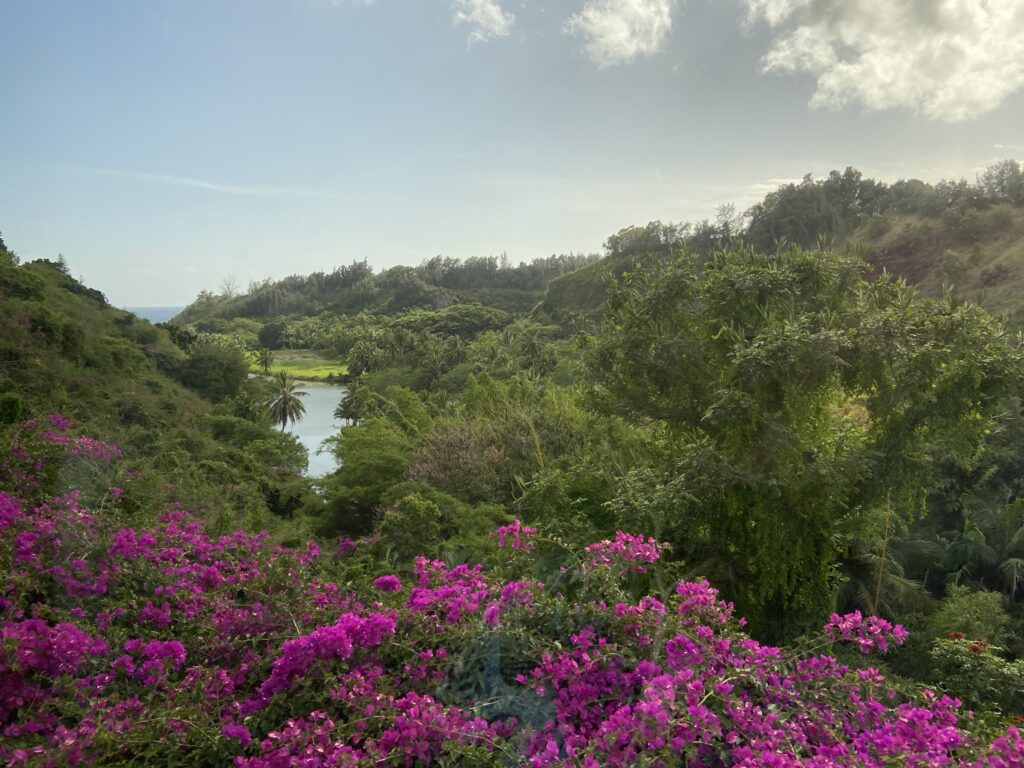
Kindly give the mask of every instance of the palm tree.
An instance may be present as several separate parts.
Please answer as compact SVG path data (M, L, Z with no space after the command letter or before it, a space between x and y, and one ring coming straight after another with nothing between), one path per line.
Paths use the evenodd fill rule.
M926 610L933 601L922 582L906 577L907 570L924 571L938 563L942 555L942 548L938 541L891 538L887 541L873 542L859 537L846 542L846 550L841 560L841 581L834 597L836 609L842 613L858 609L870 614L876 614L892 618L911 612Z
M290 420L292 424L305 415L305 407L299 398L306 396L307 392L296 389L298 384L286 371L278 371L271 378L272 390L266 401L269 419L272 424L280 423L282 433Z
M358 379L349 385L347 393L336 408L334 412L334 419L347 420L354 424L364 419L379 415L383 402L383 398L364 383L362 379Z
M263 348L257 352L257 362L264 376L269 375L271 367L273 363L273 356L271 350L268 348Z
M959 539L950 550L951 565L957 569L958 580L964 576L972 577L989 589L998 589L1003 593L1005 605L1009 606L1024 586L1024 499L1014 498L1008 489L970 492L962 500L964 515L964 528Z
M840 579L833 597L835 608L842 614L855 609L889 618L927 610L933 601L925 586L929 572L939 566L943 556L944 548L942 540L901 535L897 511L889 496L880 510L879 529L872 534L862 531L848 531L841 523L834 528L833 539L844 550L840 558Z

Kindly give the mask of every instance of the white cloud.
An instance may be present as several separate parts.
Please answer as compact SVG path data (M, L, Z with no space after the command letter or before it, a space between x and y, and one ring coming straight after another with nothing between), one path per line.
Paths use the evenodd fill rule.
M749 24L762 19L780 34L762 62L766 71L809 73L818 79L811 107L837 107L856 102L873 111L907 106L934 119L961 121L995 109L1024 85L1024 3L1019 0L745 0Z
M770 25L775 26L784 21L797 10L809 7L814 0L745 0L748 10L748 22L753 22L763 17Z
M568 34L581 36L585 39L583 50L589 58L601 68L627 63L641 56L651 55L661 51L671 30L672 20L671 15L677 0L586 0L582 10L568 19L565 30Z
M495 37L504 37L509 35L515 22L515 15L504 10L498 0L454 0L455 20L457 24L468 24L471 28L469 35L470 43L487 41Z

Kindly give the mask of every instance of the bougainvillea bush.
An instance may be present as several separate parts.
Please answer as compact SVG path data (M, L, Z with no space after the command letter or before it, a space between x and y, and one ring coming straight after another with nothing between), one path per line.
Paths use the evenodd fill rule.
M402 572L372 571L351 541L339 548L281 548L263 534L207 535L201 521L173 504L152 525L130 524L119 510L120 486L84 497L80 489L52 487L54 461L119 462L120 451L72 437L72 425L51 419L54 429L25 430L2 467L0 502L0 760L11 766L105 765L370 766L462 765L529 766L1016 766L1024 764L1024 741L1015 729L983 737L956 700L925 690L896 690L873 668L850 669L824 652L834 643L850 643L863 653L878 653L903 640L903 630L875 617L832 616L818 646L798 654L758 643L744 634L741 622L707 582L663 583L658 542L625 533L574 554L518 520L496 531L488 563L456 565L420 558Z

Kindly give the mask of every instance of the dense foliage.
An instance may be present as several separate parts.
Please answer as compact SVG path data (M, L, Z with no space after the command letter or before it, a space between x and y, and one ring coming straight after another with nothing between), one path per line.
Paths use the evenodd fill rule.
M436 260L374 274L367 264L202 296L173 324L158 327L108 306L103 295L71 279L64 261L22 263L0 243L0 562L2 758L15 764L360 765L988 765L1020 765L1021 737L1009 727L1024 716L1024 348L1003 323L944 282L981 286L1003 267L994 306L1007 307L1021 228L1020 167L1009 161L968 182L879 184L852 170L782 187L742 217L724 206L714 222L629 227L608 238L605 258L564 256L513 266L502 259ZM331 447L340 468L324 478L304 478L305 449L286 429L304 418L302 377L344 380ZM919 287L877 267L898 264L927 270L902 269Z
M990 735L949 697L895 687L869 666L852 667L820 652L847 642L863 652L883 652L905 640L903 628L859 613L831 616L818 643L790 653L745 637L729 606L706 581L669 582L660 562L663 544L625 532L577 551L516 520L497 529L483 565L451 565L421 557L399 573L376 573L356 545L325 553L313 543L293 550L272 545L264 534L207 535L200 521L175 504L145 526L121 508L122 486L119 448L76 434L70 421L52 414L44 422L23 424L0 472L0 560L6 575L0 593L1 758L10 766L124 764L274 766L445 765L620 766L679 764L715 766L1013 766L1024 760L1024 740L1015 728ZM70 491L57 481L71 463L92 480Z
M604 332L594 341L590 369L599 402L613 411L664 424L671 457L658 481L659 498L647 507L650 523L690 560L716 576L761 631L792 635L794 617L816 618L831 604L830 578L838 555L837 537L861 529L873 509L915 509L935 483L936 461L971 464L1009 397L1018 393L1023 369L1014 342L979 308L948 295L943 301L916 301L912 290L887 276L868 285L860 278L865 266L849 254L793 249L764 257L748 251L718 252L701 267L684 257L661 269L634 273L611 293Z
M227 326L225 320L236 318L270 319L279 316L313 317L321 315L349 315L364 311L393 315L416 309L441 310L457 305L484 305L477 311L493 316L509 312L528 312L538 300L547 282L597 257L569 254L513 265L504 257L480 257L461 260L437 256L414 268L402 266L391 268L378 274L364 261L337 268L330 273L317 273L307 276L295 275L279 281L267 280L250 286L245 294L203 292L180 316L182 322L198 324L204 331L223 331ZM274 347L281 335L269 331L261 340L265 346ZM449 322L459 324L463 309L453 309Z

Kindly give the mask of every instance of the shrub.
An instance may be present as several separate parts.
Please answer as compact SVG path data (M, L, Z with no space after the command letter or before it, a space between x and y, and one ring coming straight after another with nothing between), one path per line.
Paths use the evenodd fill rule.
M761 766L1017 766L1024 760L1024 740L1014 727L988 737L973 734L955 699L896 685L871 668L852 670L824 652L841 641L873 654L902 641L901 629L859 613L833 617L818 640L795 652L760 644L742 633L743 623L705 580L663 587L658 542L625 532L576 552L517 520L497 530L486 565L455 565L420 557L398 573L375 571L360 542L342 541L332 552L315 545L276 547L265 534L207 534L201 522L173 502L153 525L130 524L119 504L125 489L112 487L91 505L76 491L39 498L33 463L6 463L0 471L0 515L0 567L7 576L0 597L0 760L12 766L88 765L383 766L446 765L560 767L691 765L738 768ZM55 460L98 459L100 448L68 433L66 422L51 419ZM564 563L546 584L537 578L537 568L553 559ZM620 585L627 572L638 590L630 595Z

